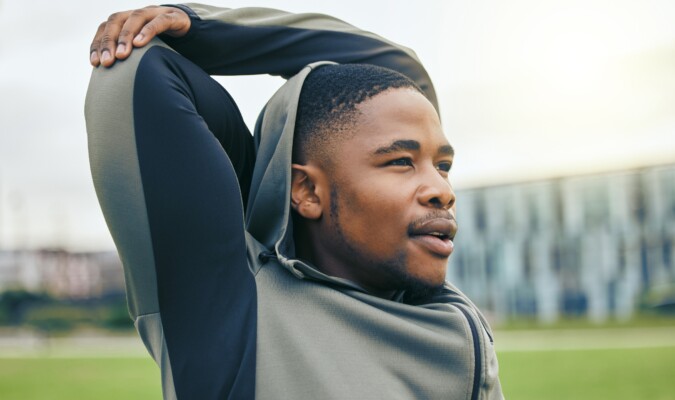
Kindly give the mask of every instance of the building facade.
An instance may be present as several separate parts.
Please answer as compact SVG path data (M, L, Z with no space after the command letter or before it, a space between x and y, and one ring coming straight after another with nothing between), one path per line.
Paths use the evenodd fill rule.
M599 322L609 319L628 319L634 315L644 294L664 288L675 290L675 165L638 170L546 180L534 182L477 188L457 191L459 233L455 239L455 251L449 261L448 278L497 321L520 316L533 317L543 322L553 322L563 316L581 316ZM60 250L0 251L0 292L17 287L64 299L83 299L123 293L125 278L116 252L70 253Z
M32 251L15 250L11 251L0 251L0 295L4 291L14 289L22 289L34 292L45 293L57 299L87 299L120 294L124 292L124 279L122 267L116 252L72 253L57 249L43 249Z
M651 291L673 287L675 283L675 262L673 252L675 241L675 165L638 170L546 180L457 191L457 203L459 231L455 241L456 250L449 262L448 278L498 321L517 316L532 316L543 322L554 322L562 316L586 316L593 321L601 322L611 318L627 319L633 316L642 297Z

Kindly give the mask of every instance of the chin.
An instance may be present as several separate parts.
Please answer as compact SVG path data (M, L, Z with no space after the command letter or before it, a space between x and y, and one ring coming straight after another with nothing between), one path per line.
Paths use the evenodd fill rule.
M418 281L423 284L432 287L442 285L445 281L447 270L447 257L446 259L440 260L425 261L422 267L416 266L409 266L407 275L410 279Z
M434 269L433 273L422 276L418 276L414 274L407 274L402 286L405 291L405 298L409 301L416 301L423 300L432 296L437 293L442 289L445 282L445 266L441 269Z
M406 264L405 273L409 279L412 279L432 287L443 285L446 277L449 257L440 257L426 252L422 252L415 248L408 252L405 263Z
M447 269L447 258L443 259L425 257L423 258L406 256L404 252L386 261L372 262L370 264L376 266L375 270L378 271L381 278L381 282L386 282L385 290L404 290L404 299L409 299L412 301L422 301L442 289L444 285Z

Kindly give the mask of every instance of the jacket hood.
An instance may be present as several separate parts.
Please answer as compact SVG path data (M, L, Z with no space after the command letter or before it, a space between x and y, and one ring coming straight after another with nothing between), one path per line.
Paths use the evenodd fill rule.
M295 248L290 201L292 153L297 110L300 94L305 80L310 73L321 66L336 63L325 61L308 64L298 73L286 81L265 105L258 118L254 132L254 139L257 152L250 190L246 216L246 228L249 234L277 259L279 263L297 277L317 280L367 293L367 291L352 281L324 274L309 263L295 258ZM443 290L431 298L425 299L424 303L436 303L461 302L470 306L477 311L486 327L487 324L478 310L469 299L454 286L446 282ZM399 290L391 300L402 301L405 291Z
M359 286L347 280L326 275L305 262L295 259L295 250L290 201L292 151L298 103L304 81L311 71L323 65L336 64L332 62L317 62L308 65L284 84L270 99L258 117L254 133L254 138L257 151L256 160L249 195L246 217L246 228L249 234L275 255L279 262L299 278L307 277L362 290Z

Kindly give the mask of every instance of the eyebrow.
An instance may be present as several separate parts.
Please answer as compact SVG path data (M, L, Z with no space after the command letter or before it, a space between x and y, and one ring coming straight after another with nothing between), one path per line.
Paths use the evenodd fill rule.
M414 140L398 140L389 145L381 147L377 149L372 153L376 155L392 153L398 151L405 150L414 151L419 150L421 146L419 142ZM439 146L437 153L441 155L445 155L454 156L454 149L450 144L446 145Z
M414 140L397 140L390 144L391 145L381 147L376 150L372 153L377 155L382 154L386 154L398 151L405 150L411 150L409 151L419 150L421 146L419 142Z
M454 156L455 152L453 147L452 146L448 144L449 145L443 145L438 148L438 154L443 155Z

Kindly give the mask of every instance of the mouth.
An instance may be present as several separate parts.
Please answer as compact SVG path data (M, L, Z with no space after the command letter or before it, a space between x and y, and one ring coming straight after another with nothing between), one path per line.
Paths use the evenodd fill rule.
M457 230L457 226L455 220L444 216L425 219L422 222L410 224L408 233L410 237L419 245L436 257L445 258L449 257L454 249L454 245L453 240Z
M430 232L425 235L427 235L436 237L442 240L444 240L449 239L447 240L452 240L452 239L449 234L448 234L441 232Z

